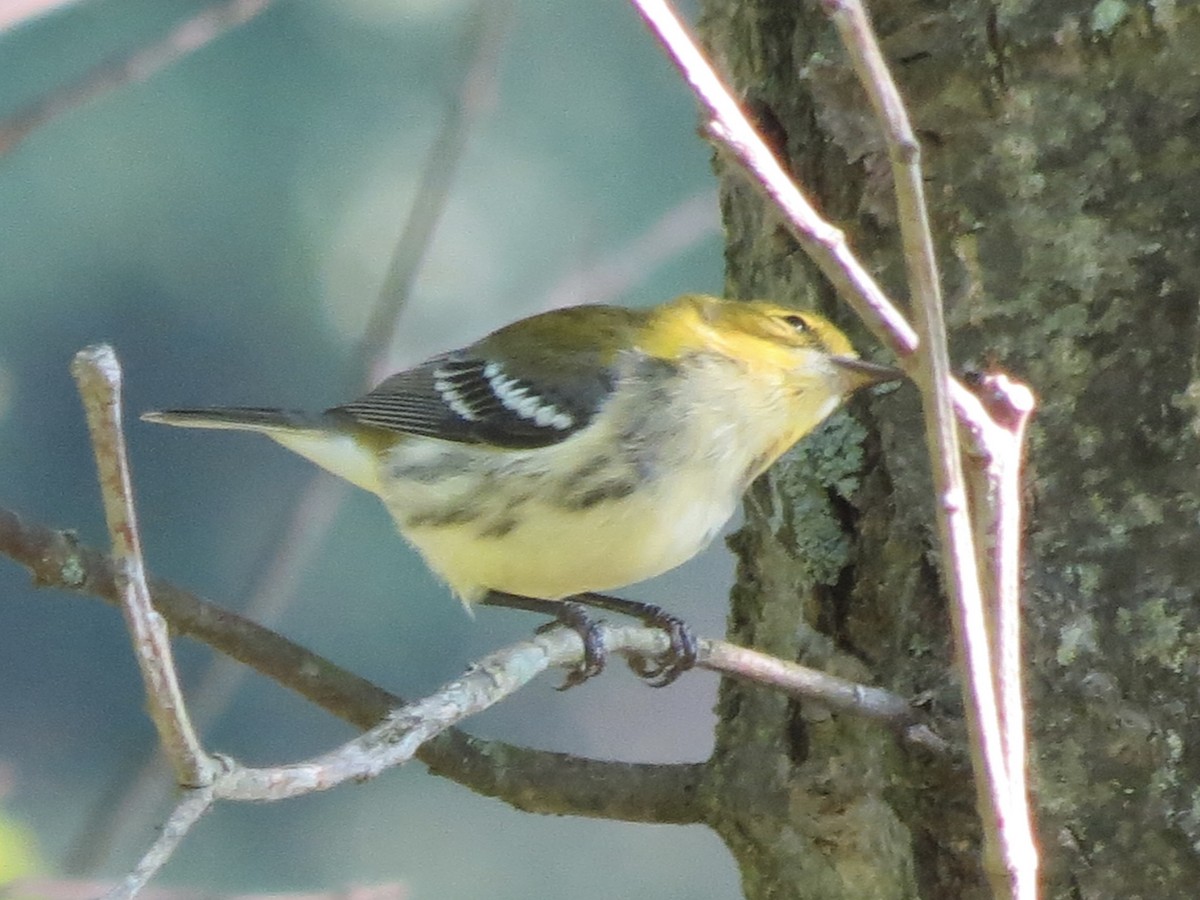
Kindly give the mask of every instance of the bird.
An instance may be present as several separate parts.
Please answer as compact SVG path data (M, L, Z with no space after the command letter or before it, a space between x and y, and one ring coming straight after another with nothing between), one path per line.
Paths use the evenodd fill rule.
M165 409L142 414L145 421L184 427L256 431L382 500L401 534L466 606L481 603L546 612L579 631L585 643L585 660L563 687L573 686L601 670L605 656L597 628L582 605L628 613L671 633L672 655L660 664L634 667L651 684L668 684L696 661L696 641L689 628L670 612L605 593L669 571L702 551L729 521L749 484L860 388L902 378L900 370L860 359L843 332L823 316L763 300L743 301L686 293L658 306L640 309L601 304L560 308L516 321L461 349L445 352L387 378L363 396L316 414L271 408L227 407Z

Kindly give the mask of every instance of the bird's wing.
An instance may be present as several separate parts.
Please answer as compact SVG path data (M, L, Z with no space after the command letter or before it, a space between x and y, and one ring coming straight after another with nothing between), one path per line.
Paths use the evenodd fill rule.
M550 445L562 440L587 425L612 390L612 380L606 368L579 365L571 374L569 386L559 383L552 388L509 372L498 363L461 353L436 358L414 368L393 375L363 397L330 410L334 414L345 414L363 425L394 432L427 436L463 443L486 443L507 448L530 448Z
M640 313L616 307L581 307L542 314L496 332L468 348L438 356L416 367L391 376L366 395L329 412L348 416L360 424L388 431L427 436L464 443L485 443L506 448L535 448L557 443L589 424L614 389L623 337Z

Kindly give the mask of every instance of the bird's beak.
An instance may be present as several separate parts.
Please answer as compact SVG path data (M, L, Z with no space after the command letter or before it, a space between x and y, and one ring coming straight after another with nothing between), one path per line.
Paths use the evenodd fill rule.
M906 374L898 368L847 356L832 356L831 359L836 365L845 370L858 382L858 387L903 380L907 378Z

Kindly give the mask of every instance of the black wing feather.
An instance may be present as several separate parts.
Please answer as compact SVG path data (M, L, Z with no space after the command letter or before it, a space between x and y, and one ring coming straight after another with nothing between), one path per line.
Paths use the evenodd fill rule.
M547 446L560 441L589 424L613 388L612 372L597 359L576 358L574 371L557 374L558 383L554 388L508 372L498 364L463 351L436 357L414 368L393 375L363 397L330 410L335 415L347 415L361 424L387 431L432 437L462 443L484 443L512 449Z

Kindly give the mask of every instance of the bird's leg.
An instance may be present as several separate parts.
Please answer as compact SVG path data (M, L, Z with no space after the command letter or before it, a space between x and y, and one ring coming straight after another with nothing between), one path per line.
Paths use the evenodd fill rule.
M684 672L692 668L697 663L698 645L696 637L690 626L680 618L655 605L602 594L588 592L575 595L571 599L580 604L623 614L635 619L650 627L657 627L665 631L670 641L670 650L651 664L639 656L629 659L630 668L643 680L652 687L662 687L672 683Z
M484 605L504 607L549 615L554 620L538 628L538 633L560 624L573 630L581 637L584 649L583 660L579 666L569 672L559 690L565 690L580 684L601 672L607 662L607 651L597 621L590 616L582 604L572 599L558 600L549 600L490 590L479 602Z

